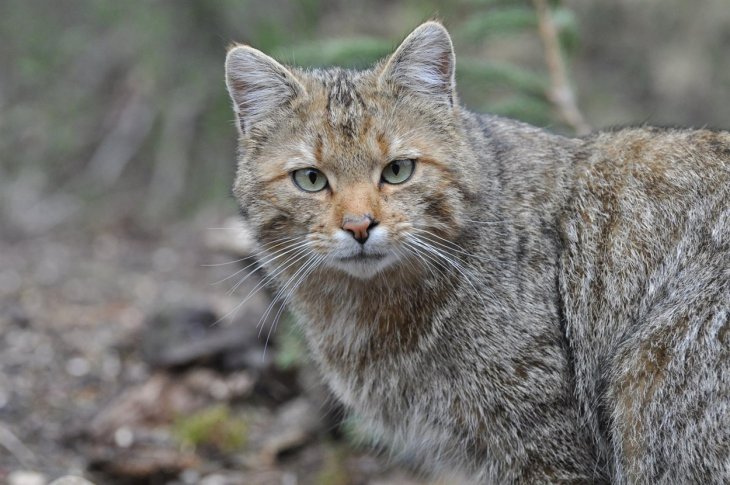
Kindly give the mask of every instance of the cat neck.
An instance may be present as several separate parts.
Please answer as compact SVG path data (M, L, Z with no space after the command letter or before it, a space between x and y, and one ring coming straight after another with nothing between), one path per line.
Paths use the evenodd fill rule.
M372 360L413 350L419 346L424 338L433 333L433 313L453 291L458 282L458 274L442 269L424 268L416 265L402 264L394 267L366 280L354 278L338 271L325 269L313 273L305 284L296 291L292 304L295 312L306 319L305 330L309 337L321 351L323 359L339 363L364 358Z

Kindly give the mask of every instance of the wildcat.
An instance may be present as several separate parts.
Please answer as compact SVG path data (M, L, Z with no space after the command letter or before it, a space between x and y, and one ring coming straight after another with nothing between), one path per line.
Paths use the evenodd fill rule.
M453 468L481 483L730 483L730 133L724 132L639 128L598 133L579 139L562 137L516 121L468 112L457 100L454 77L455 56L448 32L437 22L426 22L409 35L391 57L362 73L337 68L311 71L285 67L250 46L233 46L226 57L226 76L239 130L240 157L233 191L261 249L259 259L304 328L309 348L335 394L398 449L410 451L435 473Z

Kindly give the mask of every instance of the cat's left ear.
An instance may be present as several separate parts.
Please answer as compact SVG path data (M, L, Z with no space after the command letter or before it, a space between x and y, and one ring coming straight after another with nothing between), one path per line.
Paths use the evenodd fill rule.
M243 133L248 132L252 126L269 121L282 115L281 109L293 100L306 94L305 89L292 72L272 58L257 50L248 46L239 45L232 48L228 51L225 64L226 82L238 120L239 130Z
M402 43L385 65L378 80L381 85L391 83L419 94L446 102L453 107L455 99L455 58L452 41L446 29L439 22L429 21L416 28Z

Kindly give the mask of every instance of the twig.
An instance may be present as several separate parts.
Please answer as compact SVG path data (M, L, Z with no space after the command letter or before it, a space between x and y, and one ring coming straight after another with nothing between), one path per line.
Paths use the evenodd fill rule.
M134 91L126 102L118 116L114 125L101 142L92 156L88 164L88 173L92 180L105 188L114 185L128 163L136 154L152 129L156 113L153 105L147 97L138 91Z
M149 186L149 195L146 215L153 218L158 217L171 208L185 189L186 178L195 134L196 124L204 104L207 92L185 86L171 96L169 108L163 111L164 115L162 132L153 172Z
M1 423L0 424L0 446L6 449L11 455L15 457L20 464L22 466L26 469L33 469L37 463L37 459L33 452L26 447L10 430Z
M558 111L563 120L574 129L578 135L590 134L591 128L578 108L575 95L570 85L564 60L562 54L557 30L546 0L533 0L537 14L539 34L545 49L545 57L551 80L551 86L548 93L548 97Z

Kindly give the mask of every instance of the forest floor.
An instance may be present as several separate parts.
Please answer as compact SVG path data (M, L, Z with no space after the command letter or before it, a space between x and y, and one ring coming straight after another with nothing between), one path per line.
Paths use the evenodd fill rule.
M262 290L235 313L230 312L260 281L255 274L232 293L228 291L248 269L216 285L251 262L247 260L235 262L237 250L225 249L228 229L215 229L206 216L192 222L180 223L155 234L124 224L16 240L0 240L0 482L15 485L43 484L65 475L83 476L95 484L381 484L423 484L402 465L391 465L385 453L368 452L372 447L352 445L367 440L343 415L319 381L292 326L284 319L264 351L267 330L259 334L255 328L271 297Z

